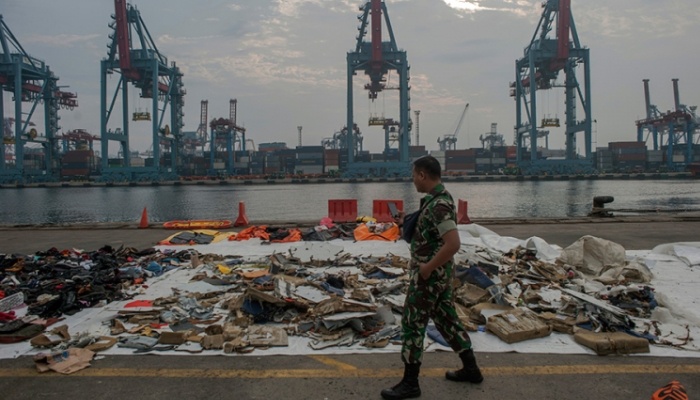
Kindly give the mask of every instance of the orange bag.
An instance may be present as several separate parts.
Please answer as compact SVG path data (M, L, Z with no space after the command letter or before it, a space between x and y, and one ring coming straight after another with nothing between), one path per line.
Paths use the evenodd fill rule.
M376 240L391 241L395 241L399 239L400 235L400 231L399 227L395 224L391 224L392 226L384 231L379 233L372 232L369 227L365 224L361 224L354 230L353 234L356 241Z
M301 241L302 239L302 233L299 229L293 228L294 229L289 229L289 234L285 238L281 239L270 240L271 243L279 243L294 242Z
M269 234L266 232L267 226L251 226L241 231L233 238L229 238L230 241L240 241L247 240L253 238L259 238L263 240L269 240Z

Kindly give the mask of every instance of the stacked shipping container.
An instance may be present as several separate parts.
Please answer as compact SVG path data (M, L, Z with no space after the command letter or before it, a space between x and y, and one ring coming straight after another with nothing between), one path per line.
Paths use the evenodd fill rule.
M72 179L80 177L88 177L97 173L97 166L98 164L92 150L72 150L67 152L62 156L61 167L61 177L65 179Z
M296 157L295 172L301 174L322 174L324 165L324 146L298 146L296 149Z
M341 150L337 149L324 149L324 173L329 174L334 174L338 172L340 168L340 156Z
M644 142L630 141L625 142L609 142L608 149L612 152L613 161L619 171L626 171L642 169L642 170L646 168L647 156L646 144Z

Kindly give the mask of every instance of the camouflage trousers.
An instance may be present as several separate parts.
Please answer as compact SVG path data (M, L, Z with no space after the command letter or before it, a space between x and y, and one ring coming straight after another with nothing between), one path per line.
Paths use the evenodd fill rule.
M458 318L455 310L451 283L452 277L451 268L440 267L434 271L427 280L423 279L417 269L412 269L410 274L411 278L404 305L402 321L402 347L401 356L404 363L410 364L422 362L424 339L428 322L432 317L437 329L453 350L458 353L471 348L471 342L470 337Z

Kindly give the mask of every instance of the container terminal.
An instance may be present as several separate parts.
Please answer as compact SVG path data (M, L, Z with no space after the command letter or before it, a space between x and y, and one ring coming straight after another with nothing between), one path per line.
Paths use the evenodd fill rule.
M681 104L678 78L672 80L674 104L666 113L652 103L648 78L643 81L645 117L629 123L637 127L629 141L609 142L607 147L593 147L592 137L597 121L592 113L589 50L578 37L570 0L546 0L534 34L515 64L515 80L508 84L508 91L515 101L514 137L510 145L495 121L480 137L480 148L458 148L459 132L470 106L467 101L454 130L437 139L437 150L420 143L420 110L410 110L410 77L407 52L398 47L385 0L370 0L361 5L355 47L347 53L347 117L337 130L316 145L302 145L303 127L298 125L298 143L276 142L255 144L255 132L248 132L237 120L238 99L231 99L227 116L209 116L207 99L199 101L199 125L195 131L184 130L185 90L181 68L158 49L139 10L124 0L114 0L114 14L104 17L110 29L106 57L100 61L100 131L95 133L79 127L62 130L59 114L78 108L78 95L69 91L44 61L29 55L0 14L0 119L2 126L0 186L48 185L52 186L150 184L202 181L228 182L325 181L339 182L408 179L413 159L429 154L440 160L447 178L520 180L531 179L687 177L700 175L700 137L696 107ZM364 88L371 102L384 90L398 90L398 116L371 115L365 127L383 130L384 148L377 152L364 149L362 126L353 115L353 80L357 77L367 80ZM538 111L538 98L553 90L564 91L564 118ZM132 124L150 124L150 150L137 152L130 145ZM150 109L134 109L129 100L131 90L150 103ZM549 133L565 135L565 149L549 149ZM5 115L5 92L10 92L13 114ZM399 79L387 87L387 74L394 71ZM43 109L43 122L34 116L36 109ZM109 77L118 76L116 84Z

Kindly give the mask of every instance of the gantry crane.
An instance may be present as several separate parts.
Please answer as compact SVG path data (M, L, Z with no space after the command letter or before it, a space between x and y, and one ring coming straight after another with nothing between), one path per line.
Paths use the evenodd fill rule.
M491 150L497 147L505 147L505 141L502 134L499 134L497 130L497 123L491 123L491 130L483 135L480 135L479 138L482 144L482 148L486 149Z
M219 175L223 172L230 176L235 174L235 158L236 144L238 144L240 151L246 152L246 129L237 124L237 99L231 99L229 103L229 119L220 118L212 120L210 124L211 131L210 142L210 175ZM215 168L217 159L224 159L225 171L221 171L220 168Z
M348 155L348 164L345 174L351 176L379 175L384 176L410 176L410 167L409 152L411 124L410 120L409 69L406 52L398 49L385 4L383 0L370 0L360 7L362 14L358 16L360 23L355 50L347 53L347 127L355 127L353 104L353 77L359 70L369 77L370 82L365 85L369 98L375 100L379 92L388 89L385 84L387 74L392 70L397 71L399 78L398 86L399 96L399 113L397 138L399 155L398 161L384 163L379 167L376 163L356 162L356 136L352 134L346 135L347 143L345 147ZM390 40L386 42L382 41L382 15L384 19ZM385 126L385 136L387 131L386 121L370 121L370 125ZM371 28L371 42L364 41L368 28ZM385 148L390 146L389 139L385 139Z
M334 132L332 137L322 139L321 145L327 149L337 149L346 150L347 146L350 141L347 137L348 131L346 127L344 127L339 131ZM360 154L363 149L363 137L359 127L355 123L352 135L354 136L352 140L355 146L354 154Z
M65 134L58 136L62 143L62 152L65 153L72 150L93 150L93 142L100 139L99 137L91 134L83 129L76 129L63 133Z
M454 132L449 134L445 134L442 138L438 138L437 141L440 151L452 150L456 150L457 135L460 130L468 109L469 107L469 103L467 103L461 114Z
M694 145L696 140L700 140L700 135L697 131L700 127L700 119L696 113L697 106L687 106L680 103L678 79L672 79L674 95L674 110L663 113L650 101L649 80L644 78L644 86L646 113L646 118L636 121L637 129L637 140L645 143L644 131L651 133L653 141L653 150L659 150L659 144L666 146L666 167L670 170L685 170L686 166L694 161ZM674 162L674 149L685 145L683 152L683 162Z
M516 61L515 82L511 83L511 95L516 99L516 123L515 127L518 165L525 174L554 173L592 173L594 166L592 155L592 130L589 49L581 46L571 11L571 0L546 0L543 4L544 9L536 31L529 45L525 48L523 57ZM566 112L565 130L566 144L566 160L538 160L537 143L542 131L538 129L537 92L563 86L555 82L561 70L566 75L564 84ZM585 159L580 159L577 154L576 135L582 131L584 135ZM541 127L556 127L560 125L558 118L543 118ZM583 64L583 91L576 73L577 67ZM525 158L526 149L522 144L527 136L530 141L530 156ZM584 114L581 120L577 119L577 107L579 103ZM549 34L552 30L556 18L556 38L550 38Z
M59 90L58 79L44 62L29 55L9 29L0 14L0 121L6 121L4 113L4 91L13 93L14 109L14 136L5 137L5 131L0 145L0 182L15 182L19 183L45 181L54 181L60 179L57 155L58 151L57 133L60 129L58 111L62 108L72 109L78 106L76 94ZM25 163L25 147L26 143L36 143L42 145L34 165ZM44 132L38 132L32 119L39 104L44 104ZM14 146L14 163L6 159L6 146ZM28 111L24 110L23 103L31 103Z
M124 0L114 0L115 12L109 25L114 31L109 35L111 41L108 45L108 57L101 62L101 126L102 148L102 179L106 181L159 180L175 179L183 124L184 89L182 81L182 74L174 62L169 63L167 58L159 52L138 10ZM141 167L130 167L130 158L129 99L128 92L129 84L140 90L140 97L152 99L152 132L153 166ZM109 166L109 141L120 142L121 166ZM114 123L117 127L113 130L108 127L120 89L122 96L121 106L122 112L122 120ZM108 77L117 71L120 77L113 95L108 104L107 89ZM165 142L171 150L169 165L161 161L161 145ZM168 107L170 111L170 124L163 124Z

